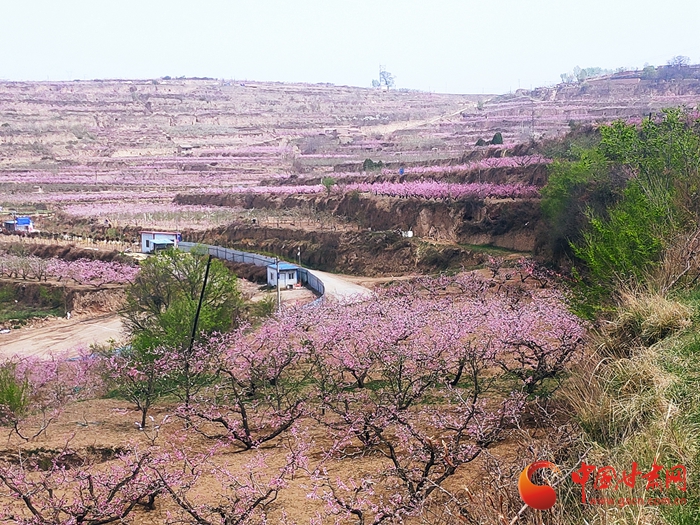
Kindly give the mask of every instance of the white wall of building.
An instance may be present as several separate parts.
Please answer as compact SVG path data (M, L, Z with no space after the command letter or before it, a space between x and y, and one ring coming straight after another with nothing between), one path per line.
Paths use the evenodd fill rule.
M279 275L279 279L280 287L283 288L296 285L299 283L297 269L286 269L284 270L280 270ZM276 268L268 266L267 269L267 282L269 286L276 287L277 285L277 275Z
M154 244L167 243L172 243L176 248L178 240L178 233L159 232L141 232L141 249L142 253L151 253L154 248Z

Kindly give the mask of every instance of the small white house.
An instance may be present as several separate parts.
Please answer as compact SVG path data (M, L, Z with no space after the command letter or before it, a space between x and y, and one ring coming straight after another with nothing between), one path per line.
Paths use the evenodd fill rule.
M277 264L272 264L267 266L267 282L269 286L276 287L277 285L277 280L279 279L280 288L292 288L300 283L299 276L299 267L293 264L287 263L279 263L279 276L277 270Z
M141 249L142 253L150 253L159 250L166 249L172 247L177 248L178 244L182 239L180 232L143 231L141 231Z

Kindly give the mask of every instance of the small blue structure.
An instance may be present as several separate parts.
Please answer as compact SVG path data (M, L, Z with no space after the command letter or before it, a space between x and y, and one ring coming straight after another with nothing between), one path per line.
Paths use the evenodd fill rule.
M279 274L277 273L277 264L271 264L267 266L267 282L269 286L276 287L279 278L279 282L280 288L290 288L300 285L299 272L299 267L293 264L279 262Z
M34 230L33 223L30 217L26 216L21 216L9 221L5 221L3 224L4 229L10 232L33 232Z

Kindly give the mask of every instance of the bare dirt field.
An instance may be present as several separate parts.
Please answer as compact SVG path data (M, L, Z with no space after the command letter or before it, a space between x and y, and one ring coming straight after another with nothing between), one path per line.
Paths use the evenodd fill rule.
M70 406L50 425L45 433L30 442L24 442L11 433L8 437L5 446L0 452L0 457L9 458L22 454L28 457L42 457L66 449L72 457L79 458L100 455L107 460L101 463L103 467L115 463L114 456L125 450L164 451L173 447L184 447L182 436L186 424L174 416L175 407L164 405L152 408L154 426L144 432L137 428L138 412L125 401L113 399L94 399ZM330 477L337 480L356 478L374 470L387 461L377 454L327 460L324 453L332 443L328 430L309 417L300 423L302 430L300 434L310 447L308 467L313 469L323 462ZM314 491L314 484L307 473L300 470L281 492L275 502L268 507L269 523L282 523L283 512L299 524L312 523L313 518L323 513L325 502L309 497ZM492 457L508 462L515 461L522 445L517 438L500 443L455 476L446 484L446 488L461 494L466 490L476 490L481 486L485 461ZM155 509L148 511L137 507L131 523L142 525L162 525L178 510L166 494L156 498ZM237 476L245 475L252 452L231 446L218 452L214 465ZM272 472L282 465L286 452L286 439L277 439L259 448ZM202 475L197 488L197 503L210 502L222 488L212 472ZM186 447L190 454L205 453L212 445L212 440L189 432ZM25 423L27 430L42 423L30 420ZM415 525L423 522L409 519L406 524ZM329 525L335 520L327 519L322 522ZM340 523L356 523L349 520Z
M50 319L44 322L42 326L31 327L25 327L6 334L0 334L0 355L5 358L13 355L26 356L40 356L50 354L67 354L73 356L79 355L81 349L86 349L93 344L103 344L112 339L117 341L124 337L121 318L115 313L95 317L78 319Z

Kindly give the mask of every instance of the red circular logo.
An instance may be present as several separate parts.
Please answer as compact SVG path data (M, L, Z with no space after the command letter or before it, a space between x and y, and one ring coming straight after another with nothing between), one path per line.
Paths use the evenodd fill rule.
M537 485L532 482L532 476L534 472L542 468L547 468L559 471L558 467L549 461L538 461L529 465L521 472L518 482L518 489L522 500L529 506L538 510L547 510L553 507L556 501L556 494L553 488L548 485Z

